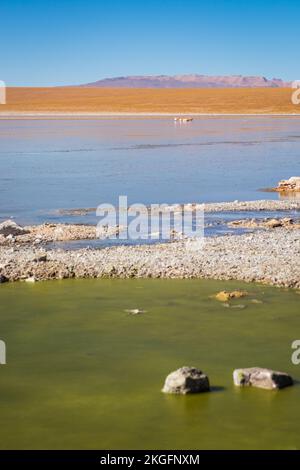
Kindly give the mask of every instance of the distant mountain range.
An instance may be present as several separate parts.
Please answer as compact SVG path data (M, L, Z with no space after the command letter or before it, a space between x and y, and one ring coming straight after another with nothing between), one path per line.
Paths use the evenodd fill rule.
M268 79L262 76L244 76L240 75L224 76L210 76L195 74L181 75L170 76L164 75L132 76L127 76L103 79L90 83L79 85L82 87L102 87L125 88L253 88L266 87L275 88L290 87L292 82L286 82L278 78Z

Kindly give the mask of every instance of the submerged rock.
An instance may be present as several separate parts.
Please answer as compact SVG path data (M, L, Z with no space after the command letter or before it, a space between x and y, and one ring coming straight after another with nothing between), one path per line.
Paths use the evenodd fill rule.
M230 298L230 296L229 292L223 291L220 292L215 295L215 297L216 299L223 302L227 302ZM228 305L229 307L229 304Z
M215 295L215 298L220 301L225 302L227 302L232 299L239 298L243 297L247 295L247 292L243 291L239 291L238 290L230 292L226 291L221 291Z
M231 305L228 303L223 303L222 306L226 308L241 309L247 308L245 307L247 306L243 304Z
M207 376L202 371L198 369L193 367L189 367L185 366L169 374L166 379L164 386L162 390L164 393L175 394L179 394L198 393L205 392L210 390L209 380Z
M280 389L289 386L293 385L293 380L291 376L286 373L264 368L252 367L253 368L238 369L234 370L233 375L233 380L235 385L240 387L249 386L271 390L276 389Z
M146 313L146 310L142 310L137 308L135 309L127 309L124 311L131 315L137 315L141 314Z

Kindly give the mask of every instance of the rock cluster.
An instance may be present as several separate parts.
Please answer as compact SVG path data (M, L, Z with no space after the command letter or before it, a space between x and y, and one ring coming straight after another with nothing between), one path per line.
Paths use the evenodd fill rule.
M293 379L289 374L265 368L255 367L250 368L236 369L233 373L233 379L234 385L241 387L254 387L269 390L278 390L294 384ZM162 392L169 394L181 394L200 393L210 391L210 384L208 376L199 369L185 366L180 368L177 370L172 372L166 377Z
M280 192L300 192L300 177L294 177L296 176L292 177L287 180L282 180L279 182L277 187L276 190Z

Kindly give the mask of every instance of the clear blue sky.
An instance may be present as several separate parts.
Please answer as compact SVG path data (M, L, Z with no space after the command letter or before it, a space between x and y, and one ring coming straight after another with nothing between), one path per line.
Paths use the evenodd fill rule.
M84 83L111 76L130 75L198 73L203 74L222 74L263 75L269 78L277 77L290 80L300 79L299 40L300 0L238 0L212 0L208 1L194 0L60 0L0 0L0 79L12 86L40 86Z

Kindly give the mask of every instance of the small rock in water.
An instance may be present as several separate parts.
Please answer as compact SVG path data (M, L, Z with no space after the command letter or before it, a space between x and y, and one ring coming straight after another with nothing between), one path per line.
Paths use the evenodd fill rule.
M127 309L124 311L132 315L136 315L144 313L146 313L146 311L145 310L137 309Z
M230 295L229 293L225 291L222 291L218 293L214 296L217 300L224 302L228 302L226 301L230 300Z
M162 392L172 394L179 394L198 393L205 392L210 390L210 386L208 377L202 371L198 369L193 367L189 367L185 366L169 374L166 379Z
M278 389L293 385L293 380L291 376L286 373L275 371L270 369L255 367L250 368L240 369L234 370L233 375L233 380L235 385L242 387L247 386L251 386L259 388L271 390Z
M217 300L224 302L228 302L227 301L232 299L239 298L246 296L248 293L244 291L240 291L236 290L236 291L229 292L227 291L221 291L214 296Z
M256 304L261 304L264 302L258 299L251 299L251 303Z

